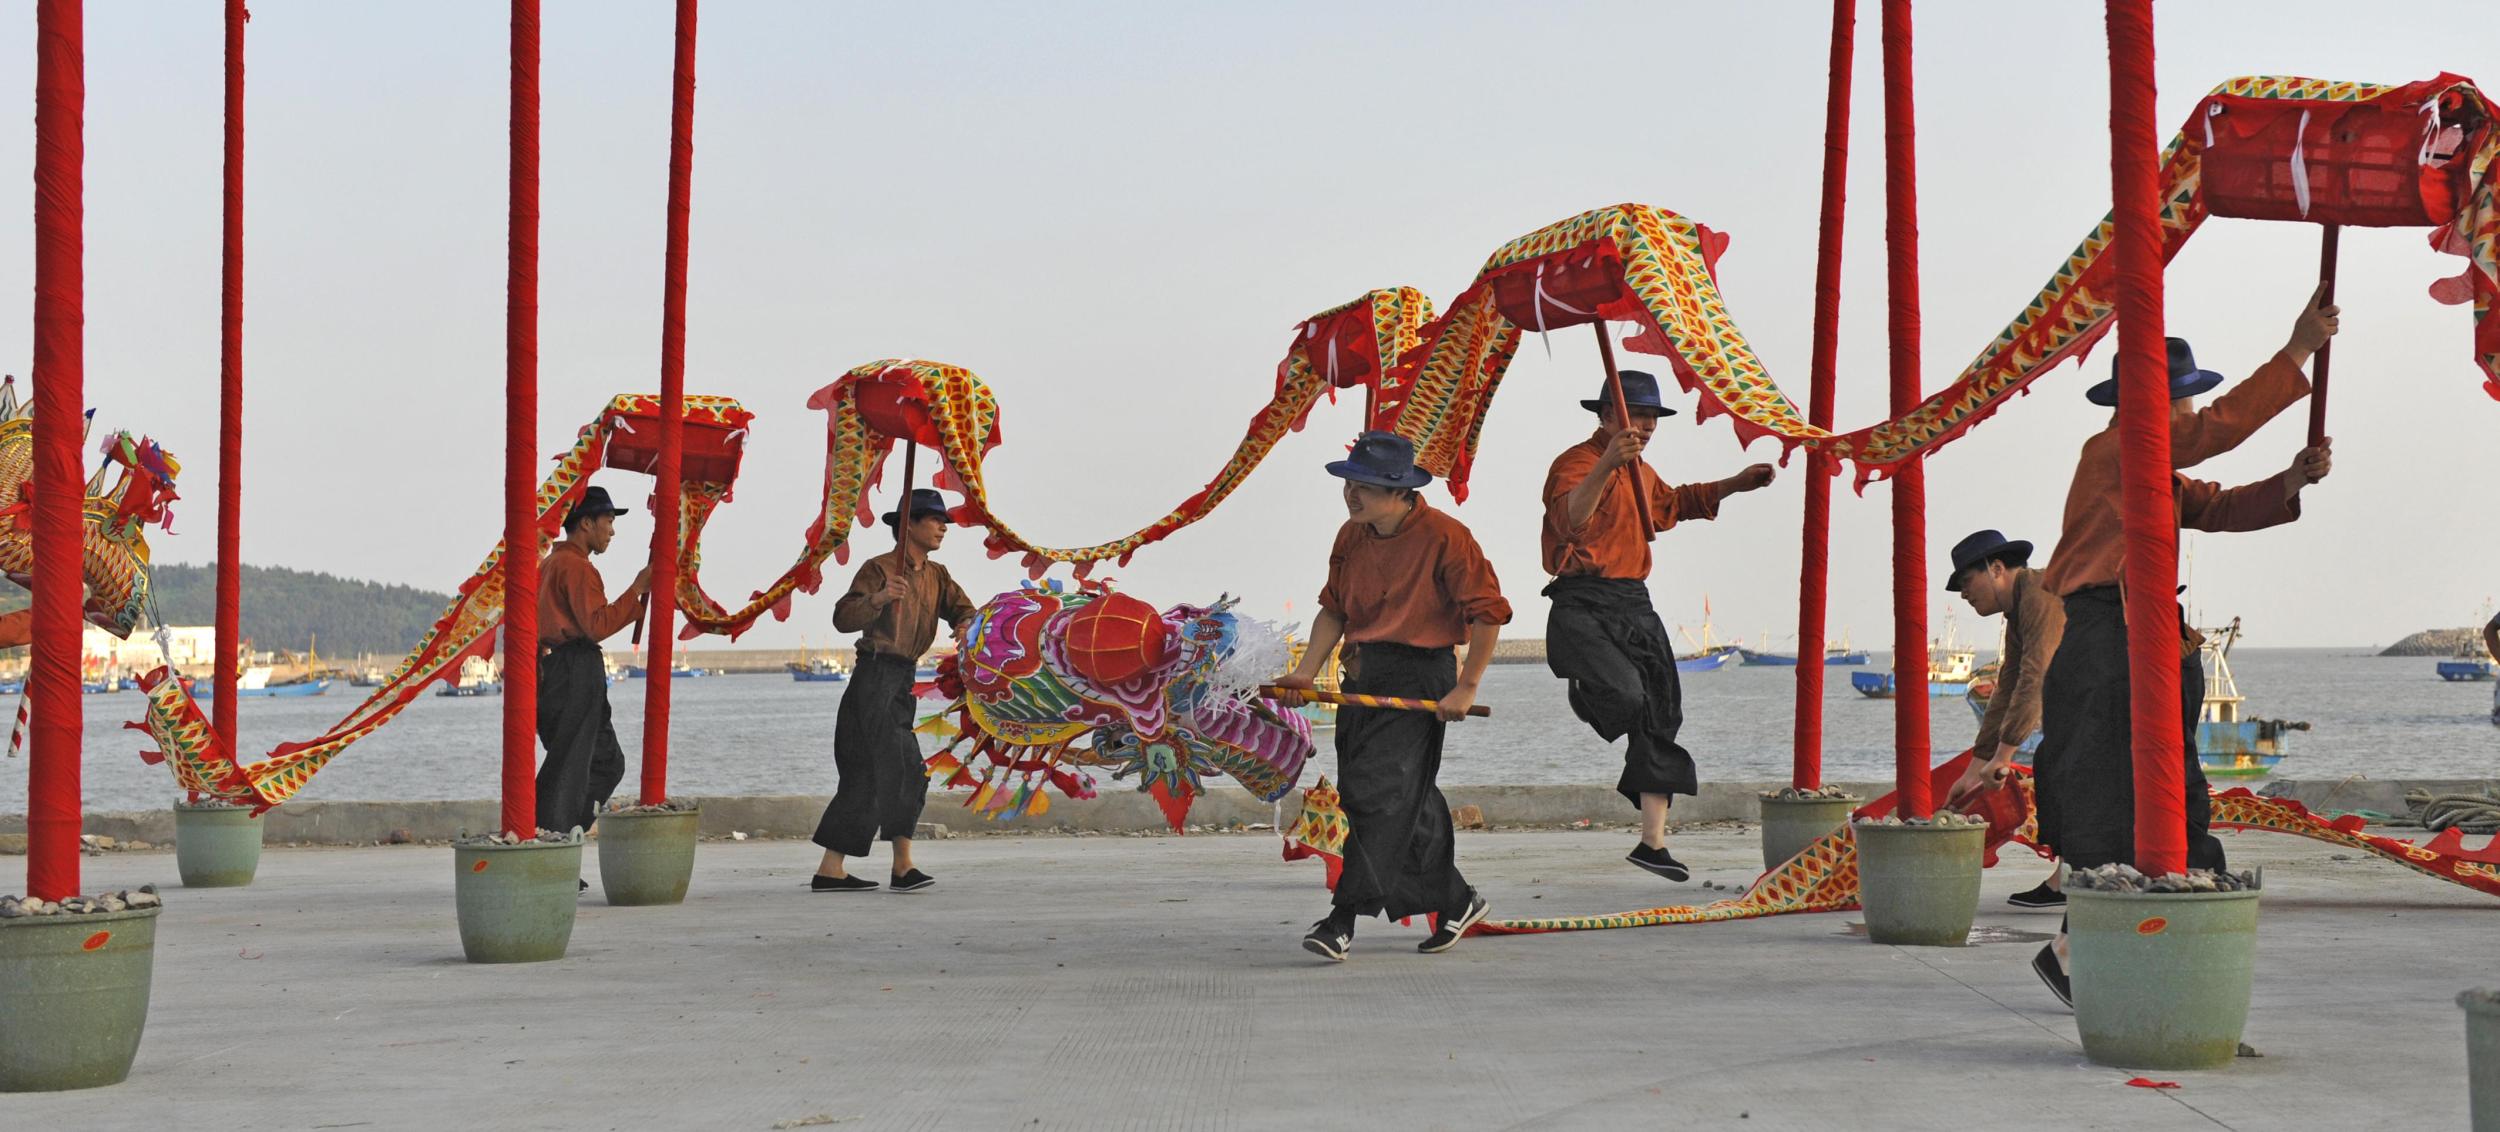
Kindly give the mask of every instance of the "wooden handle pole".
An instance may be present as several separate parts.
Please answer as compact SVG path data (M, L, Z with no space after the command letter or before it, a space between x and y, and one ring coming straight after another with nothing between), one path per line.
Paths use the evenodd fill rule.
M1632 423L1606 323L1602 318L1593 323L1608 384L1608 395L1612 402L1620 426L1629 429ZM1637 462L1626 469L1631 476L1645 532L1649 525L1647 520L1651 512L1646 480ZM1649 537L1654 541L1655 532L1648 532Z
M2308 437L2308 445L2313 447L2324 443L2328 395L2332 338L2316 350L2314 361ZM2333 305L2334 301L2339 244L2340 225L2330 223L2324 226L2322 238L2320 276L2323 289L2319 301L2321 306Z
M1262 688L1263 693L1272 696L1298 697L1306 702L1358 706L1390 710L1437 712L1440 708L1439 702L1434 700L1398 697L1386 697L1312 689L1285 688L1271 685ZM1466 713L1470 717L1483 718L1492 716L1492 708L1484 705L1472 705Z

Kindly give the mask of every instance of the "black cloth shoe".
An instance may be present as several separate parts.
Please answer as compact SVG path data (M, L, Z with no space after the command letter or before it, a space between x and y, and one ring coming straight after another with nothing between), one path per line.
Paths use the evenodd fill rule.
M1663 846L1653 849L1643 845L1636 845L1635 849L1628 854L1626 859L1641 868L1675 882L1683 882L1689 879L1689 869L1674 858Z
M2070 979L2061 968L2052 943L2044 946L2034 957L2031 964L2033 970L2063 1004L2071 1008L2073 1001Z
M853 876L833 877L817 874L812 877L810 887L812 892L855 892L873 890L878 887L877 882L861 877Z
M1484 919L1489 911L1489 903L1471 888L1468 904L1462 913L1443 914L1434 932L1417 946L1418 952L1436 954L1450 950L1469 929Z
M578 884L577 893L586 893L588 887L586 879L576 879Z
M2067 902L2065 894L2045 881L2031 889L2009 896L2006 903L2016 907L2037 909L2046 908L2063 908Z
M891 876L888 886L889 891L897 893L908 893L922 891L936 884L934 878L915 868L906 873Z
M1350 951L1353 935L1352 923L1332 918L1316 922L1301 942L1304 949L1331 962L1343 962Z

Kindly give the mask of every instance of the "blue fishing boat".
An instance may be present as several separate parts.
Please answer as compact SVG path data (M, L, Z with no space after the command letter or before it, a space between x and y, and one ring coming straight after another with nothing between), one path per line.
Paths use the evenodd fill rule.
M785 666L793 680L799 682L846 682L850 673L829 655L806 655L803 649L803 660L785 663Z
M2489 656L2484 654L2479 642L2474 642L2454 658L2440 660L2437 664L2437 673L2442 680L2452 682L2475 682L2492 681L2500 677L2500 669Z
M1826 648L1824 656L1825 666L1859 666L1870 663L1870 656L1866 651L1853 649L1845 633L1842 641ZM1750 649L1738 648L1742 663L1747 666L1770 666L1793 667L1800 663L1797 655L1763 652ZM1762 639L1767 643L1770 636L1766 633Z
M1975 651L1954 644L1949 631L1946 641L1931 645L1927 678L1928 694L1932 697L1964 695L1970 692L1975 672ZM1852 672L1851 683L1854 690L1867 698L1889 699L1897 696L1896 676L1892 671Z
M1698 638L1688 629L1679 624L1678 631L1696 648L1694 652L1676 655L1676 667L1679 672L1694 672L1721 669L1738 660L1743 651L1736 643L1722 644L1716 640L1710 618L1710 603L1706 594L1704 601L1705 615Z
M21 679L12 679L8 680L0 680L0 695L7 695L22 694L25 689L25 681Z
M696 678L712 675L708 670L690 667L680 660L672 663L669 675L673 678ZM627 678L646 679L650 676L647 667L640 665L626 665L624 671Z

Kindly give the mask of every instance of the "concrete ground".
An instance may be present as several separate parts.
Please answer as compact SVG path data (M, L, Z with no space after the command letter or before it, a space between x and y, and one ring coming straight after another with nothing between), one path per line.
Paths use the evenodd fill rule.
M2057 916L2004 905L2043 870L2016 858L1990 873L1980 921L1996 941L1953 950L1874 946L1855 933L1856 913L1464 942L1446 956L1417 955L1422 930L1365 922L1350 963L1326 966L1297 947L1299 933L1326 908L1317 862L1279 863L1274 835L1162 837L997 836L927 842L919 862L942 881L923 895L806 893L816 850L787 840L705 843L685 906L608 908L593 872L567 959L522 967L466 964L455 937L450 850L437 847L271 850L250 889L182 890L169 853L112 854L86 861L90 889L158 883L166 893L149 1030L129 1082L111 1089L0 1099L1 1124L20 1129L1329 1128L2461 1128L2466 1116L2460 989L2500 983L2500 900L2281 834L2225 834L2236 863L2267 867L2259 972L2246 1040L2264 1055L2154 1091L2082 1059L2070 1014L2037 983L2026 962ZM1623 863L1624 832L1461 833L1460 862L1500 916L1612 911L1715 898L1700 882L1747 883L1759 859L1750 827L1679 833L1695 882L1671 886ZM0 891L20 890L24 858L0 859Z

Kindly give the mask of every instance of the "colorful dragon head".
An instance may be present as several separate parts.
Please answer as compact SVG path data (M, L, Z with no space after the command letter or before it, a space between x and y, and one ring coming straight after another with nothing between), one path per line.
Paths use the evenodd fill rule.
M961 732L955 742L929 761L933 773L948 786L973 789L966 805L994 818L1047 812L1046 786L1076 799L1095 796L1094 780L1082 767L1108 767L1114 779L1137 778L1137 789L1152 796L1178 831L1211 774L1229 775L1263 801L1273 801L1292 789L1314 747L1307 718L1258 694L1259 686L1285 667L1287 644L1274 628L1234 615L1230 598L1209 606L1179 605L1163 611L1094 581L1070 590L1055 583L1028 585L989 600L962 630L958 654L941 664L940 688L953 698Z
M153 441L117 431L101 446L104 459L84 487L84 577L88 592L84 607L87 621L125 638L140 621L149 597L147 526L169 528L180 463ZM0 571L22 586L31 585L34 560L31 516L34 433L32 416L18 398L13 377L0 383Z

